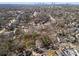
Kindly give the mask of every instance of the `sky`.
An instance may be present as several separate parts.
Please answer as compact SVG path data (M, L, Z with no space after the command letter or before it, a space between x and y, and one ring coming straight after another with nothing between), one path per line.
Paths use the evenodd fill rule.
M0 0L0 2L79 2L79 0Z
M75 2L79 2L79 0L0 0L0 4L3 3L1 4L6 3L10 3L8 4L12 3L10 4L15 3L19 3L17 2L21 3L23 2L26 3L34 3L32 2L36 3L34 2L38 3L36 2L42 2L46 3L51 2L55 2L68 3Z

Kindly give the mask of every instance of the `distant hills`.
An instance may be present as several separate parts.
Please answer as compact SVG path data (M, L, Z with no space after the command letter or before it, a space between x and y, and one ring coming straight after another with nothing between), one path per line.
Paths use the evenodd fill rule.
M48 3L40 2L36 2L38 3L34 2L31 3L27 2L29 3L23 2L13 2L9 3L3 2L1 3L0 1L0 8L19 8L23 7L27 8L32 7L37 7L50 6L79 6L79 2L68 3L62 2L46 2Z

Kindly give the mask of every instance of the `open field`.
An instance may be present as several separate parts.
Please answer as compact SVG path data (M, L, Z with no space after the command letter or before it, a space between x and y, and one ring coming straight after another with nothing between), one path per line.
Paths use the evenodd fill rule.
M24 8L0 8L0 55L3 56L79 56L79 7L77 6L45 6L47 7L43 6L44 7L40 6L42 7L36 7L32 8L34 7L27 8L23 7Z

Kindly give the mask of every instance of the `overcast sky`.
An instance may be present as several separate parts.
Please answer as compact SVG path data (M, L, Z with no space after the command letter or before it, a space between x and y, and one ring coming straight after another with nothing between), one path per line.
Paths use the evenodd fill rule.
M45 2L48 3L48 2L61 2L61 3L79 2L79 0L0 0L0 4L7 3L7 4L12 4L13 3L14 4L15 3L15 4L19 4L22 3L22 4L26 4L26 3L33 3L33 2L35 3L35 2L44 2L45 3ZM18 3L18 2L20 2ZM16 3L15 2L16 2Z
M79 0L0 0L0 2L79 2Z

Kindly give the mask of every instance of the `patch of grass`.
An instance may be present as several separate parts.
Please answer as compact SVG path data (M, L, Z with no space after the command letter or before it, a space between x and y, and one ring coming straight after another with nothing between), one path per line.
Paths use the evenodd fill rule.
M57 56L56 51L54 50L48 50L47 52L47 56Z
M0 43L0 56L4 56L9 54L7 53L10 53L10 49L12 46L11 47L12 42L10 41L7 41Z
M30 41L25 42L26 48L29 48L27 49L31 48L35 48L35 44L33 40L28 40Z
M25 44L26 48L34 48L35 46L35 39L36 41L35 37L36 38L38 34L35 32L31 33L33 34L25 34L24 37Z
M48 36L44 36L42 39L43 42L45 46L48 46L50 43L51 42Z
M36 32L33 32L32 35L33 39L34 38L38 35Z

